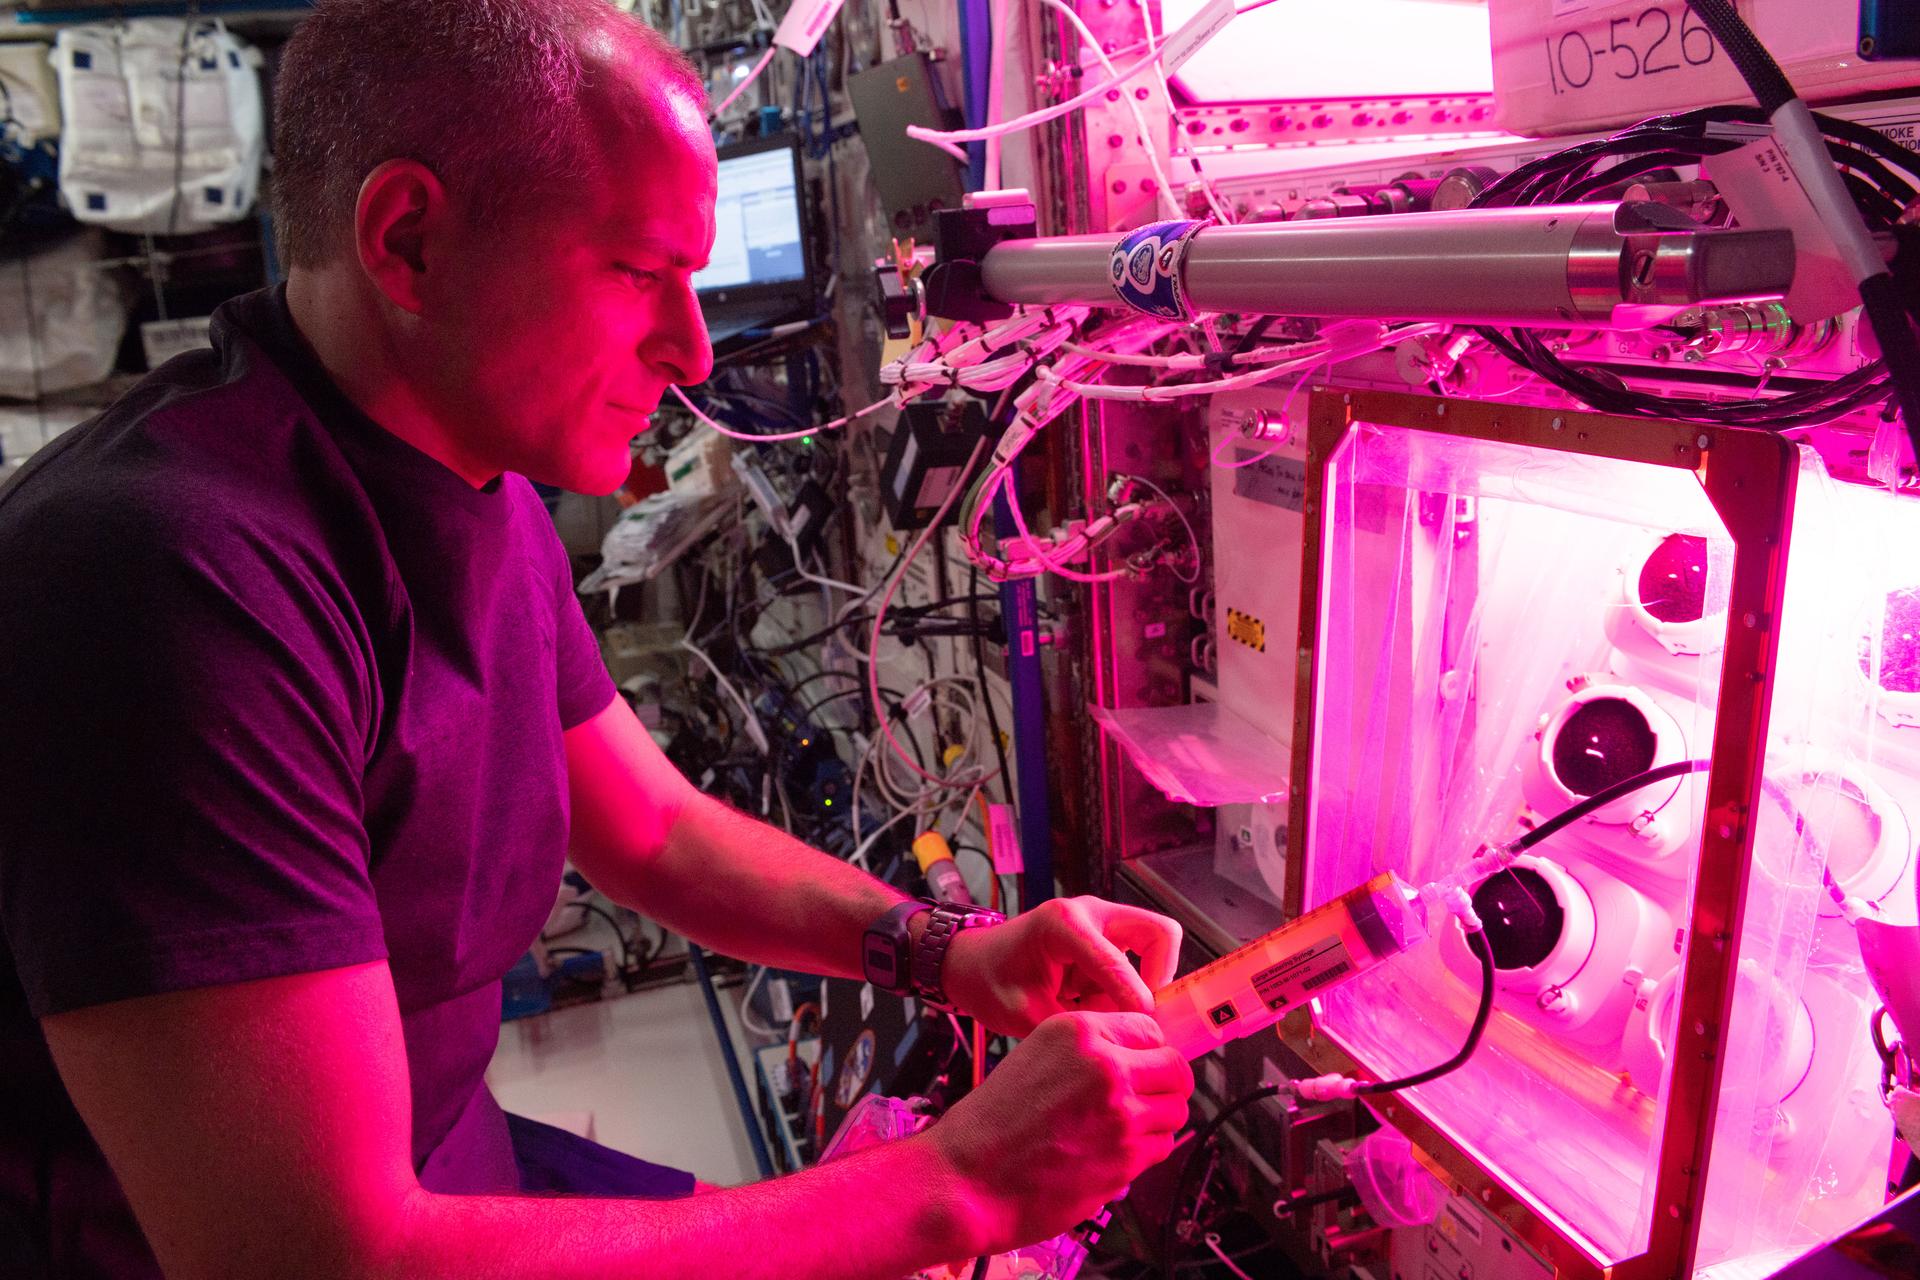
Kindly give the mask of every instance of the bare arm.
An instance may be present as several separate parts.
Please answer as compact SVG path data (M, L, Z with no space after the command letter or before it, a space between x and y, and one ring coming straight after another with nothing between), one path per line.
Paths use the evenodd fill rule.
M573 823L569 848L576 864L601 891L697 941L744 960L846 977L860 977L860 940L865 928L905 894L697 791L672 767L623 700L618 700L566 735ZM961 1008L1000 1032L1023 1036L1050 1015L1069 1010L1152 1011L1154 989L1173 980L1181 935L1177 924L1155 913L1091 898L1050 901L997 929L964 932L951 943L945 971L947 992ZM1142 961L1138 974L1125 956L1129 950Z
M905 894L696 790L668 761L622 699L615 699L604 711L566 734L572 816L570 854L575 864L602 893L719 952L754 962L844 977L860 977L859 950L862 931Z
M929 1134L778 1181L671 1202L436 1196L418 1186L409 1157L410 1102L399 1021L386 965L372 965L140 999L50 1017L42 1024L68 1088L113 1165L168 1277L184 1280L218 1276L485 1278L497 1277L710 1276L722 1256L729 1277L889 1278L987 1246L976 1223L993 1220Z

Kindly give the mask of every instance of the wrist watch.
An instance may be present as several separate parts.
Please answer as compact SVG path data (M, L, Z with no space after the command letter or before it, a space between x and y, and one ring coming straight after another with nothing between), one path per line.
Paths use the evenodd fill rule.
M864 932L862 948L864 978L875 987L897 995L906 995L913 991L911 921L919 914L933 910L935 905L931 899L907 899L893 906Z
M932 917L914 950L911 967L913 992L930 1006L951 1010L952 1006L944 988L944 966L951 942L962 931L1001 924L1006 919L1001 913L976 906L939 903L931 908Z
M926 899L909 899L896 904L865 930L862 957L864 978L877 988L898 995L914 995L931 1006L950 1008L944 989L944 963L952 939L963 930L1000 924L1006 919L1001 913L974 906L957 906ZM916 947L912 941L911 922L923 912L932 915Z

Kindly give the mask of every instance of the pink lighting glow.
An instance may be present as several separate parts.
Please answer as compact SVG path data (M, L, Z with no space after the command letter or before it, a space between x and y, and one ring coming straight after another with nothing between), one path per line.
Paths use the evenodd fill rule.
M1227 31L1200 49L1174 79L1182 91L1195 102L1268 101L1315 101L1333 98L1376 97L1402 98L1427 94L1491 93L1492 83L1491 40L1486 7L1443 0L1280 0L1236 18ZM1162 0L1162 31L1173 31L1203 8L1203 0Z
M1736 544L1692 471L1358 422L1326 462L1304 875L1307 907L1384 870L1417 885L1457 872L1484 843L1503 841L1645 767L1713 756L1724 652L1743 615L1729 607ZM1695 1264L1704 1265L1809 1245L1877 1205L1893 1133L1877 1095L1866 1017L1876 1004L1842 900L1876 902L1910 920L1915 889L1909 812L1920 802L1920 695L1903 689L1906 619L1889 619L1890 559L1859 549L1920 543L1920 502L1831 482L1803 451L1765 756L1733 973L1734 1008L1716 1040L1725 1064L1708 1117L1711 1149ZM1603 1267L1650 1252L1659 1213L1654 1184L1672 1128L1673 1043L1698 892L1709 774L1697 773L1615 800L1473 888L1498 964L1496 1012L1478 1055L1462 1070L1404 1095L1416 1114ZM1475 1008L1476 967L1455 926L1321 999L1315 1026L1376 1077L1397 1076L1447 1054Z

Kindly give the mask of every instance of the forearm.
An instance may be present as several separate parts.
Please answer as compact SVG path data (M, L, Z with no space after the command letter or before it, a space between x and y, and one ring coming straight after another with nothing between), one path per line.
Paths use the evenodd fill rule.
M866 1151L783 1179L673 1201L416 1195L373 1274L419 1280L505 1280L519 1276L558 1280L645 1276L658 1280L726 1275L734 1280L888 1280L983 1249L973 1199L939 1156L929 1135Z
M658 853L646 863L644 871L619 884L597 884L601 891L704 946L751 962L842 977L861 977L859 951L863 930L905 895L896 889L776 829L703 796L682 808Z

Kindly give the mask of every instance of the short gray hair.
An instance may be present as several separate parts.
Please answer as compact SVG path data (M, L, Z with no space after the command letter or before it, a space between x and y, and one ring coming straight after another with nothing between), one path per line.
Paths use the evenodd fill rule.
M320 0L283 50L275 92L273 199L282 259L291 266L320 267L350 244L353 213L364 178L387 159L412 158L430 167L471 218L488 225L553 187L591 174L597 156L581 95L589 77L584 38L603 31L639 46L663 81L704 99L704 85L692 64L659 33L603 0Z

